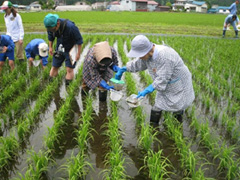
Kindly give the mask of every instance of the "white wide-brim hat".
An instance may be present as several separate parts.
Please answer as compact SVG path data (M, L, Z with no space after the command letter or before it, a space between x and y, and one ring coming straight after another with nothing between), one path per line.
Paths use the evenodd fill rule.
M146 55L152 48L153 47L153 43L151 43L147 37L143 35L138 35L132 40L131 45L131 49L129 53L126 55L129 57L142 57Z
M48 56L48 45L47 44L43 42L44 43L40 43L38 47L39 49L39 54L41 57L45 57Z

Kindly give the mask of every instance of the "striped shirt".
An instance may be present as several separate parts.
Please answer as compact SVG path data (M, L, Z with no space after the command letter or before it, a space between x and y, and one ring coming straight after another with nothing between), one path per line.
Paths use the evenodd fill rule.
M94 89L100 85L101 80L105 80L107 83L113 76L113 71L109 66L107 69L104 73L100 74L98 67L99 65L96 59L93 54L93 48L90 48L84 60L83 69L83 79L86 84L89 88ZM113 64L118 65L117 53L111 46Z

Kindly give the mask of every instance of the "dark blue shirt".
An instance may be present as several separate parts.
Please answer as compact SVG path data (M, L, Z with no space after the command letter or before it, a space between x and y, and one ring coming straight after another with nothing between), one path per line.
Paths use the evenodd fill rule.
M29 57L35 58L36 55L39 55L39 51L38 47L40 43L44 43L46 42L42 39L34 39L26 46L25 50L27 59L31 58ZM40 57L43 59L41 60L48 59L48 56L44 57Z
M0 42L0 46L6 46L8 48L7 51L14 51L15 44L14 43L10 36L6 35L1 35Z
M62 44L65 49L65 52L69 52L72 47L76 44L80 45L83 43L83 39L77 26L72 21L68 20L67 21L65 27L63 27L65 19L59 19L58 18L58 22L60 20L60 25L59 29L55 33L48 31L48 40L53 42L56 36L57 38L57 44L56 48L60 45L58 44Z

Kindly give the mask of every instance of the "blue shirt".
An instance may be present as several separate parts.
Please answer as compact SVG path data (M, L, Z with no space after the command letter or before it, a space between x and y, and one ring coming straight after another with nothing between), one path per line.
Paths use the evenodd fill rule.
M53 42L56 36L57 38L57 44L56 48L58 48L59 44L62 44L65 49L65 52L69 52L74 45L76 44L80 45L83 43L83 39L77 26L76 27L73 21L67 20L64 30L63 27L63 26L65 19L57 19L60 20L60 25L59 29L55 33L48 31L48 40Z
M14 49L15 45L13 41L9 35L1 35L0 42L0 46L6 46L8 48L7 51L14 51Z
M27 59L31 58L29 57L35 58L36 55L39 55L39 51L38 47L40 43L44 43L46 42L42 39L34 39L28 44L27 45L25 49ZM44 57L41 57L43 61L48 59L48 56Z
M232 4L229 8L230 12L230 14L237 14L237 7L236 3L237 2L233 3Z
M235 20L232 19L233 14L229 14L225 19L225 23L228 24L232 24Z

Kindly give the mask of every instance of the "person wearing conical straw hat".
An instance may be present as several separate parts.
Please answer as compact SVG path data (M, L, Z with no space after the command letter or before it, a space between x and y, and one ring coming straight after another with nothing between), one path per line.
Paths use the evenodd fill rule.
M38 55L41 61L42 67L44 69L48 63L48 46L44 40L42 39L34 39L28 43L25 49L26 56L29 62L29 68L31 68L35 59L35 56Z
M6 30L6 34L10 36L15 44L16 48L16 57L18 58L19 62L23 62L24 60L24 50L23 46L24 30L21 16L17 12L10 1L4 1L1 7L1 9L5 11L4 20L5 20Z
M120 80L124 72L136 72L141 71L148 70L154 82L142 91L139 92L137 98L143 97L152 92L156 90L157 92L154 105L151 110L150 123L154 124L158 124L161 116L161 112L164 111L173 112L173 115L182 123L182 116L185 109L190 106L195 98L192 82L192 76L188 68L184 63L182 59L176 51L170 47L166 45L158 45L151 43L146 36L142 35L138 35L131 41L131 49L127 56L130 57L136 57L138 58L127 63L126 66L119 69L115 76L116 79Z
M107 82L113 77L113 72L117 72L120 68L118 66L118 61L117 54L115 49L111 47L107 41L102 41L104 42L99 42L94 45L93 48L90 48L84 60L83 69L83 75L82 92L82 96L85 96L91 88L92 89L99 88L99 101L103 101L102 102L106 101L107 94L107 90L114 89L114 86L110 86Z

